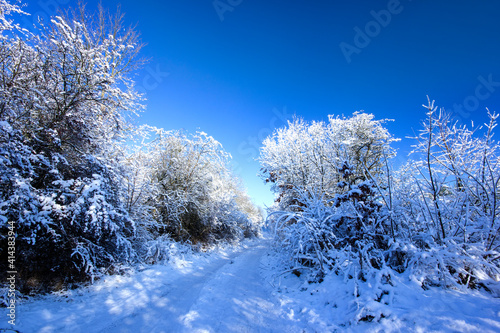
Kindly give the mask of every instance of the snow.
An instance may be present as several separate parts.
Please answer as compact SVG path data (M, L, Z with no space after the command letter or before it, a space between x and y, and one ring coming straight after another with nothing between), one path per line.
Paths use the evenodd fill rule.
M141 266L129 274L109 276L88 287L29 299L18 304L15 328L8 325L5 319L0 325L0 330L9 328L24 332L225 332L333 332L337 331L364 332L500 332L500 299L489 294L472 291L466 293L436 288L425 291L415 282L402 275L395 277L389 295L384 295L381 302L363 302L363 296L378 288L369 281L355 286L353 281L331 274L321 283L308 283L303 275L298 277L290 272L284 273L277 270L278 258L271 248L270 239L263 238L244 242L239 247L223 248L204 254L184 254L164 265ZM357 319L365 307L372 313L378 311L386 317L356 324ZM6 308L0 308L0 317L6 318ZM360 297L352 296L356 286Z
M308 328L307 332L420 332L500 332L500 299L487 294L471 291L467 294L439 288L433 288L425 291L415 282L410 281L405 274L399 276L392 282L396 285L391 289L391 293L382 297L382 303L362 297L377 288L369 283L357 285L360 297L354 297L354 282L335 275L327 275L322 283L309 283L303 279L292 274L280 276L277 283L278 289L286 305L286 311L292 314L300 314L300 322L307 323ZM371 314L378 311L384 314L385 318L375 319L371 322L356 322L368 309ZM269 267L274 266L273 258L267 259Z
M24 332L216 332L222 331L235 332L255 331L257 327L266 332L282 332L294 327L294 322L282 317L279 300L271 295L270 286L266 287L260 273L260 259L268 249L268 242L263 240L244 244L241 248L220 250L210 255L192 255L187 258L175 261L169 265L159 265L149 266L128 276L111 276L87 288L33 299L20 305L15 329Z

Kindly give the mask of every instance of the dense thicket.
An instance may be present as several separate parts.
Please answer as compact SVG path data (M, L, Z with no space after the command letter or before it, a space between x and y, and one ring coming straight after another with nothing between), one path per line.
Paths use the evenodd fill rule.
M193 243L211 243L222 240L231 240L258 235L262 218L261 212L253 205L228 166L230 155L224 151L221 144L212 137L202 132L190 135L177 131L150 130L154 132L154 140L140 147L128 157L128 162L132 163L134 172L126 179L128 191L126 197L127 206L132 216L146 224L149 231L159 235L167 234L179 241Z
M34 27L32 31L22 30L7 18L10 13L22 13L19 7L0 0L0 226L0 278L9 271L7 257L9 226L15 229L15 263L19 280L17 285L22 292L34 292L63 287L75 282L91 279L103 273L116 271L123 264L134 262L158 262L166 260L176 246L174 242L209 244L221 240L227 241L258 234L262 217L229 170L227 162L229 158L217 141L205 134L190 135L132 126L128 118L143 110L142 98L134 89L132 74L143 62L139 57L142 44L136 30L123 26L123 14L111 14L99 6L97 13L89 15L84 6L51 19L47 24ZM137 140L148 135L149 140Z
M302 192L312 191L321 193L328 200L334 198L336 194L344 192L343 188L338 186L339 181L348 180L354 182L367 180L367 174L377 175L382 174L385 167L384 159L395 155L389 144L395 140L382 125L386 120L373 120L374 116L370 114L356 113L350 118L342 118L330 116L328 122L313 122L309 124L300 119L296 119L289 123L287 128L277 129L273 136L264 140L260 159L262 167L262 175L267 183L271 183L273 189L278 195L277 200L282 208L291 207L297 203L297 196ZM343 175L339 170L344 164L349 166L352 172L348 179L343 179Z
M339 125L335 127L330 123L314 122L309 124L299 120L290 123L265 140L261 156L263 171L262 177L272 184L278 200L268 218L274 228L279 251L283 254L285 267L298 274L308 272L312 280L321 281L326 274L338 274L356 281L355 285L368 281L376 286L366 298L380 302L389 294L394 274L406 273L409 278L417 281L424 289L434 286L457 288L490 288L500 280L500 237L499 205L500 157L497 143L493 138L493 131L496 126L497 114L488 112L490 121L481 128L457 127L446 113L429 102L426 120L414 146L412 158L396 172L392 170L390 158L394 153L389 144L394 140L372 115L356 113L350 118L338 119ZM364 320L372 320L376 314L359 315ZM354 296L359 297L359 292L354 289ZM360 313L368 310L362 307Z

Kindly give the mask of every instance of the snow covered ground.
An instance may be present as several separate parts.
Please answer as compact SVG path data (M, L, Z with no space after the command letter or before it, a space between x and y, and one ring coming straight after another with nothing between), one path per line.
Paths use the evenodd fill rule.
M25 301L17 308L16 327L8 326L5 308L0 309L1 320L0 329L11 328L23 333L34 332L232 332L333 332L337 331L412 332L500 332L500 299L476 291L466 294L438 289L425 291L402 276L394 282L394 286L382 302L364 301L363 296L373 285L357 286L360 297L353 297L353 284L338 277L327 277L322 284L310 284L303 278L290 273L280 274L276 269L276 259L272 254L268 238L244 242L241 247L216 251L208 255L204 254L190 255L166 265L148 266L127 276L109 276L89 287ZM384 314L373 321L352 325L364 312Z
M471 291L466 294L454 291L437 288L425 291L415 282L411 281L404 275L393 278L394 287L384 286L390 292L383 296L380 302L374 301L373 295L382 288L369 281L357 285L351 280L346 281L338 276L330 275L320 284L308 282L290 273L274 280L282 302L285 306L284 311L302 323L307 323L305 332L496 332L500 332L500 298L495 298L488 294ZM359 320L369 314L375 317L370 322ZM269 267L274 266L272 258L269 258ZM360 297L353 297L356 292Z

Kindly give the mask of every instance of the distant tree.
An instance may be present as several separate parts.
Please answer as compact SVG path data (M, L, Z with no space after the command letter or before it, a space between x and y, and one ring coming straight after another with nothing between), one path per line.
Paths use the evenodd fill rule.
M131 154L128 160L133 167L133 171L127 179L127 200L131 214L136 214L139 208L141 223L148 221L146 228L154 235L159 236L166 234L178 241L204 244L220 240L233 240L245 235L249 236L258 234L263 219L242 188L237 179L230 170L228 164L230 155L224 151L220 143L206 133L198 132L192 135L177 131L166 131L159 129L150 129L155 132L151 140Z

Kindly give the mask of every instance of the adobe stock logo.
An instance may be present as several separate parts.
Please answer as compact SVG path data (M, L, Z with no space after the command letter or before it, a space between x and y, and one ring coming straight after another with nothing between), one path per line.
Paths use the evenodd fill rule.
M221 22L224 21L224 16L226 12L231 12L244 1L242 0L214 0L212 4Z
M354 27L355 35L353 41L353 45L342 41L339 46L348 64L352 63L352 55L361 53L362 49L366 48L371 42L371 41L381 33L382 29L386 27L391 23L393 16L401 13L404 9L399 0L389 0L387 4L387 9L383 9L379 11L371 10L370 15L374 18L366 23L363 30L357 26Z
M268 126L261 128L257 134L248 136L244 141L240 143L237 149L238 156L241 156L241 161L251 162L256 160L259 156L261 146L264 139L273 134L274 130L283 125L287 124L289 120L293 119L295 113L288 112L286 105L280 111L277 107L272 109L273 116L269 120ZM236 174L241 174L242 170L242 166L237 161L233 160L233 167Z
M143 95L147 95L147 92L155 90L164 80L164 79L170 75L170 72L165 72L160 69L160 64L156 64L155 68L151 66L146 66L144 75L142 76L142 80L139 81L136 87L137 92Z
M484 101L490 98L497 91L500 86L500 81L493 81L493 74L490 73L487 77L480 75L477 77L478 83L474 89L474 93L468 96L463 99L462 103L454 103L453 108L454 120L464 120L469 118L471 114L479 109L480 105L480 101Z
M274 116L269 120L268 126L260 129L256 136L250 136L245 140L238 145L238 153L243 156L245 156L247 161L251 161L257 159L259 155L259 151L263 141L269 136L273 134L274 130L278 128L278 126L285 125L292 119L295 113L289 113L286 106L281 109L273 108L272 112Z

